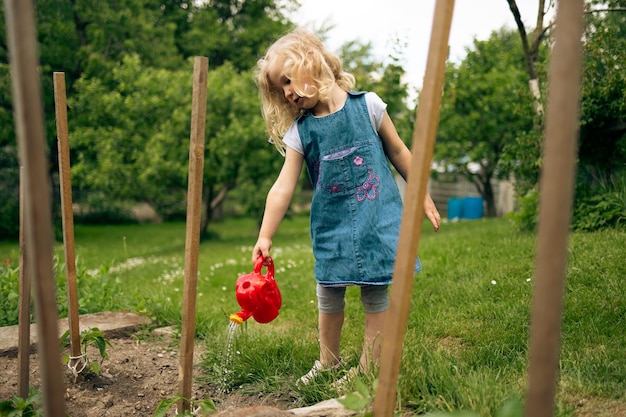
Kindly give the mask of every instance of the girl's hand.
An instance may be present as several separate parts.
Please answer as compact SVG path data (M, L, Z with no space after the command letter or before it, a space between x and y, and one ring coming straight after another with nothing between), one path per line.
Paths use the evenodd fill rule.
M255 264L259 256L263 257L265 261L269 260L270 256L270 252L272 245L272 240L265 238L259 238L253 249L252 254L252 264Z
M440 226L441 218L439 213L432 199L427 192L424 203L424 210L425 214L432 224L434 228L435 232L437 232Z

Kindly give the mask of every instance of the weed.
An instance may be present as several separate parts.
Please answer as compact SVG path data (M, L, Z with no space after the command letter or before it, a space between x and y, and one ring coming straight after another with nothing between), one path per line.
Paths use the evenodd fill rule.
M176 404L185 398L179 395L172 396L174 397L164 399L159 403L153 414L153 417L165 417L168 411L174 407L176 411L176 415L187 416L206 416L215 413L217 409L214 403L211 399L206 399L198 401L190 401L190 408L192 411L179 414Z
M41 408L41 396L40 392L31 387L29 395L26 399L15 395L11 400L0 401L0 417L17 417L21 416L28 417L38 417L43 416L43 411Z

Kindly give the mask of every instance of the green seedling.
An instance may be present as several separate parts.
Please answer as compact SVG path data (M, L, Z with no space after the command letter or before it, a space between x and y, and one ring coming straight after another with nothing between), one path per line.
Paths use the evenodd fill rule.
M184 399L181 395L175 395L175 396L161 400L154 412L152 417L165 417L168 411L172 408L176 408L176 414L183 416L206 416L215 413L217 409L214 403L211 399L206 399L199 401L190 401L190 407L191 411L180 414L176 407L177 403Z
M102 361L108 357L106 350L107 346L113 347L110 342L98 328L94 327L80 332L80 346L81 356L77 358L71 357L68 355L64 355L64 363L71 365L70 368L74 374L75 380L80 373L99 375ZM101 359L98 361L90 359L87 353L89 346L97 347ZM63 347L68 347L70 344L70 333L68 329L61 337L61 342ZM70 360L77 360L72 364Z
M41 408L41 396L40 392L32 388L27 398L23 398L15 395L11 400L0 401L0 416L5 417L17 417L21 416L30 417L38 417L43 416L43 411Z

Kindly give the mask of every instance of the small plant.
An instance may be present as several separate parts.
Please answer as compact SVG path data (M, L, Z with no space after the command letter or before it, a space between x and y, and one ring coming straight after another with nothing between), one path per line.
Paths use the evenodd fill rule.
M350 410L360 412L363 417L370 417L374 415L370 409L374 398L374 393L376 392L377 380L373 380L371 391L369 388L358 376L354 380L356 391L348 394L338 400L344 407Z
M41 397L40 392L32 388L27 398L23 398L15 395L11 400L0 401L0 417L16 417L20 416L37 417L43 416L43 411L41 408Z
M68 365L72 371L76 379L79 374L85 370L87 374L92 374L99 375L101 362L108 357L106 350L107 345L112 347L111 343L106 339L104 335L99 329L94 327L81 332L80 337L80 345L81 355L75 358L68 355L64 355L64 363ZM97 347L100 357L100 361L90 360L87 351L89 346L93 346ZM63 347L68 347L70 344L70 331L68 330L62 335L61 342ZM70 360L77 360L74 366L70 366Z
M167 413L172 407L176 408L176 415L187 416L193 416L197 415L206 416L215 413L217 409L214 403L211 399L206 399L199 401L190 401L190 407L192 411L179 414L177 408L175 407L178 402L184 399L181 395L175 395L175 396L161 400L154 412L153 417L165 417Z

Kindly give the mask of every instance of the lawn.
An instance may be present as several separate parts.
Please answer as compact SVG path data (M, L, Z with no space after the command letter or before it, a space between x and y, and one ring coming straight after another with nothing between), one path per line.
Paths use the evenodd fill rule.
M417 414L434 411L472 410L481 416L494 416L509 397L523 399L526 378L530 311L534 274L534 235L518 233L507 219L486 219L444 224L438 234L425 224L420 243L420 256L424 269L415 278L409 323L405 340L397 400L400 410ZM236 355L225 362L229 314L238 311L233 285L238 275L252 271L250 252L255 241L257 223L250 219L228 219L211 226L212 238L200 243L196 336L207 345L202 365L205 383L218 385L224 390L236 390L263 395L289 392L295 405L307 405L335 396L328 386L336 374L305 387L295 386L295 379L307 371L318 356L315 287L307 217L297 216L285 219L274 241L273 256L276 267L276 278L284 299L278 319L266 325L249 320L238 329L232 348ZM625 231L608 230L595 233L573 233L570 238L556 416L574 416L581 404L608 404L626 413L626 290ZM132 310L150 316L156 326L180 324L185 242L184 223L152 225L97 226L76 225L75 231L80 309L82 313L106 310ZM18 251L15 243L0 243L0 325L13 324L17 318L16 305ZM349 288L341 352L350 366L356 364L360 351L364 318L356 288ZM60 315L66 314L61 244L56 247L55 256L59 279L58 291ZM373 382L365 376L366 385Z

